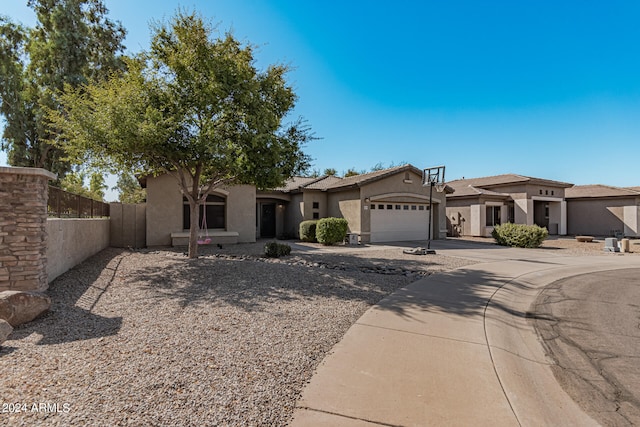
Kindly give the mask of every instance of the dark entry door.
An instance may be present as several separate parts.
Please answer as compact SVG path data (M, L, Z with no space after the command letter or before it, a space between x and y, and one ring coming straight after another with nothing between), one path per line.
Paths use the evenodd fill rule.
M276 231L276 206L274 202L270 204L262 204L261 211L261 229L260 236L266 238L270 238L275 237Z
M534 201L534 224L535 224L541 227L545 227L549 230L549 206L548 202L542 201Z

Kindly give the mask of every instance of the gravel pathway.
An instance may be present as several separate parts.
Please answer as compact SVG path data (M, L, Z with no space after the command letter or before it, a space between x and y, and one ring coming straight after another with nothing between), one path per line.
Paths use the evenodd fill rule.
M294 244L293 255L277 260L260 259L263 243L203 249L201 258L188 261L182 252L172 250L130 251L109 248L55 280L48 291L54 302L51 310L42 318L16 328L0 349L0 369L3 374L0 384L0 425L23 426L125 426L240 426L287 425L301 391L318 364L357 319L372 305L399 288L425 275L466 265L470 261L438 255L420 256L402 254L401 248L327 249L318 246Z

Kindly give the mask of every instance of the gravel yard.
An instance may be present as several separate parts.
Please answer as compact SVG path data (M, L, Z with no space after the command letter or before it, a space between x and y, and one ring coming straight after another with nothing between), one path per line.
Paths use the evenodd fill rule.
M605 237L597 237L591 242L578 242L575 237L567 236L550 236L542 243L541 248L531 249L535 251L558 251L558 255L604 255ZM482 243L490 245L496 245L494 238L476 237L470 237L466 236L458 238L447 238L450 240L457 240ZM640 255L640 239L630 239L630 252L625 255Z
M51 310L41 318L16 328L0 349L1 425L24 426L43 425L152 426L179 425L286 425L302 389L321 360L346 331L372 305L397 289L433 272L447 270L471 263L465 260L438 255L420 256L402 254L402 248L326 248L316 245L294 245L293 255L277 260L260 258L264 243L204 248L199 259L187 260L182 252L169 249L132 251L109 248L54 281L48 292L54 301Z

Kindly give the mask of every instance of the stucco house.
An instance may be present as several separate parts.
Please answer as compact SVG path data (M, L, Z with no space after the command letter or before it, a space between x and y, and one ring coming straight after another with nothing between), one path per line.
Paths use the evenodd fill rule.
M568 231L567 224L567 203L564 192L574 184L513 174L505 174L496 176L455 180L446 183L455 191L447 194L446 209L448 234L452 236L490 236L494 226L502 223L535 224L548 228L550 234L566 235Z
M231 186L218 189L210 196L201 211L206 221L207 232L214 242L225 243L255 242L257 238L286 237L297 237L300 221L328 217L342 217L348 220L350 233L358 234L362 243L374 242L426 240L428 235L429 187L422 186L422 171L410 164L396 167L345 178L333 176L312 177L293 177L283 187L267 191L259 191L254 186L246 185ZM170 245L185 245L188 239L189 215L188 204L175 180L169 174L156 177L147 177L144 183L147 189L146 232L147 246ZM432 220L432 239L446 238L446 195L434 191L432 198L434 213ZM450 187L445 187L445 193L452 191Z
M602 185L583 185L568 188L565 193L567 209L568 233L578 235L582 234L606 236L623 235L627 237L640 237L640 187L632 187L624 188Z

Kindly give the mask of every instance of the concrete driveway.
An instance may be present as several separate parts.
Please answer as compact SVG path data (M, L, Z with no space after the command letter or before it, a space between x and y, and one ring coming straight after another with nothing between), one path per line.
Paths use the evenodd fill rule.
M632 255L608 254L586 256L561 255L556 252L506 248L450 240L431 242L439 254L475 259L478 263L427 277L404 288L385 299L362 316L321 364L300 398L291 426L364 426L485 425L489 426L598 425L560 386L553 373L556 362L548 356L534 327L534 320L543 316L530 310L543 288L559 280L582 274L640 267L640 257Z

